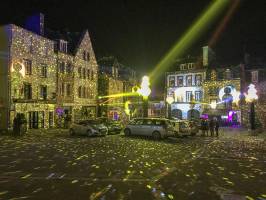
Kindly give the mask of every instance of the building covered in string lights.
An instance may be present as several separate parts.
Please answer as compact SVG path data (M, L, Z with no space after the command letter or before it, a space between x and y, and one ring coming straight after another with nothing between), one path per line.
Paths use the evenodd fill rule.
M44 29L44 18L42 14L38 14L29 18L24 28L11 24L0 27L0 66L0 129L6 129L12 126L14 117L18 113L23 113L27 120L27 124L28 128L46 128L58 126L62 126L67 114L70 121L96 116L97 104L96 98L98 94L97 90L98 72L98 68L88 31L85 31L76 37L76 41L62 35L57 35L45 34Z
M168 117L183 119L190 119L211 118L215 117L222 121L240 123L241 119L241 114L239 104L241 85L240 75L238 67L216 67L218 66L215 61L215 53L207 46L203 48L203 53L201 57L188 62L184 62L178 65L174 71L166 73L166 88L165 101L166 101Z
M98 81L99 83L98 88L99 96L104 97L99 99L99 111L98 115L102 117L107 117L107 118L116 120L127 117L125 111L125 102L130 101L130 105L132 108L133 103L138 98L131 96L128 97L121 94L131 92L133 87L137 85L136 72L130 68L125 66L119 62L114 56L110 56L108 57L104 57L98 60L99 68L99 72ZM111 96L109 97L107 96L119 94L121 95L116 96Z

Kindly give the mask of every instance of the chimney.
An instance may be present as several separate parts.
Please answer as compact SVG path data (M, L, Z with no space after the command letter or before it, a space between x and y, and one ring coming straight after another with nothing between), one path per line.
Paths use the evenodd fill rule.
M44 15L42 13L38 13L38 14L33 15L27 18L25 25L25 28L28 30L38 34L42 36L44 35Z

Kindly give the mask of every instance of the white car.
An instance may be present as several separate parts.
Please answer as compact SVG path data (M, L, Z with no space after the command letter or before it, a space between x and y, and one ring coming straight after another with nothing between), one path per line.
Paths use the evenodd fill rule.
M70 128L69 131L70 135L78 135L95 136L103 136L107 135L108 130L106 126L104 124L97 120L84 120L77 123L73 123Z
M175 131L175 136L190 136L191 134L191 130L189 122L184 120L172 120L170 121Z
M164 138L166 138L170 136L174 136L174 131L172 126L169 120L168 119L156 118L136 118L129 123L124 130L125 135L127 136L132 135L136 135L151 136L155 139L158 140Z

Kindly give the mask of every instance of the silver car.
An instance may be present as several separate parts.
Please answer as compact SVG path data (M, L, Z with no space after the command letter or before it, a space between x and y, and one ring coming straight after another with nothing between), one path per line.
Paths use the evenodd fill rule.
M78 135L95 136L103 136L107 135L108 130L106 126L99 121L97 120L84 120L77 123L73 123L69 129L70 135Z
M168 119L154 118L136 118L129 123L124 130L125 135L127 136L132 135L136 135L151 136L155 139L160 140L158 139L166 138L170 136L174 136L174 130L169 120Z

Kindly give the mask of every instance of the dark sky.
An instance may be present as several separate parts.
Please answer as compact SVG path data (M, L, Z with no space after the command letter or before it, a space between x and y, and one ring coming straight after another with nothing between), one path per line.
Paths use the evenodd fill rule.
M212 0L163 0L159 1L139 0L93 0L77 0L73 1L51 0L2 0L1 7L0 24L12 23L17 24L22 26L26 17L37 12L43 12L45 15L45 26L57 30L67 29L70 31L81 31L88 28L90 32L96 54L98 58L107 55L114 55L123 63L133 68L145 73L151 70L158 63L160 59L174 43L189 27L193 22ZM222 62L235 64L240 62L243 56L244 49L252 55L261 56L266 56L266 0L241 0L240 5L224 31L221 35L214 49L218 57ZM198 41L188 50L187 54L198 55L201 51L201 47L205 45L218 24L219 20L217 20Z

